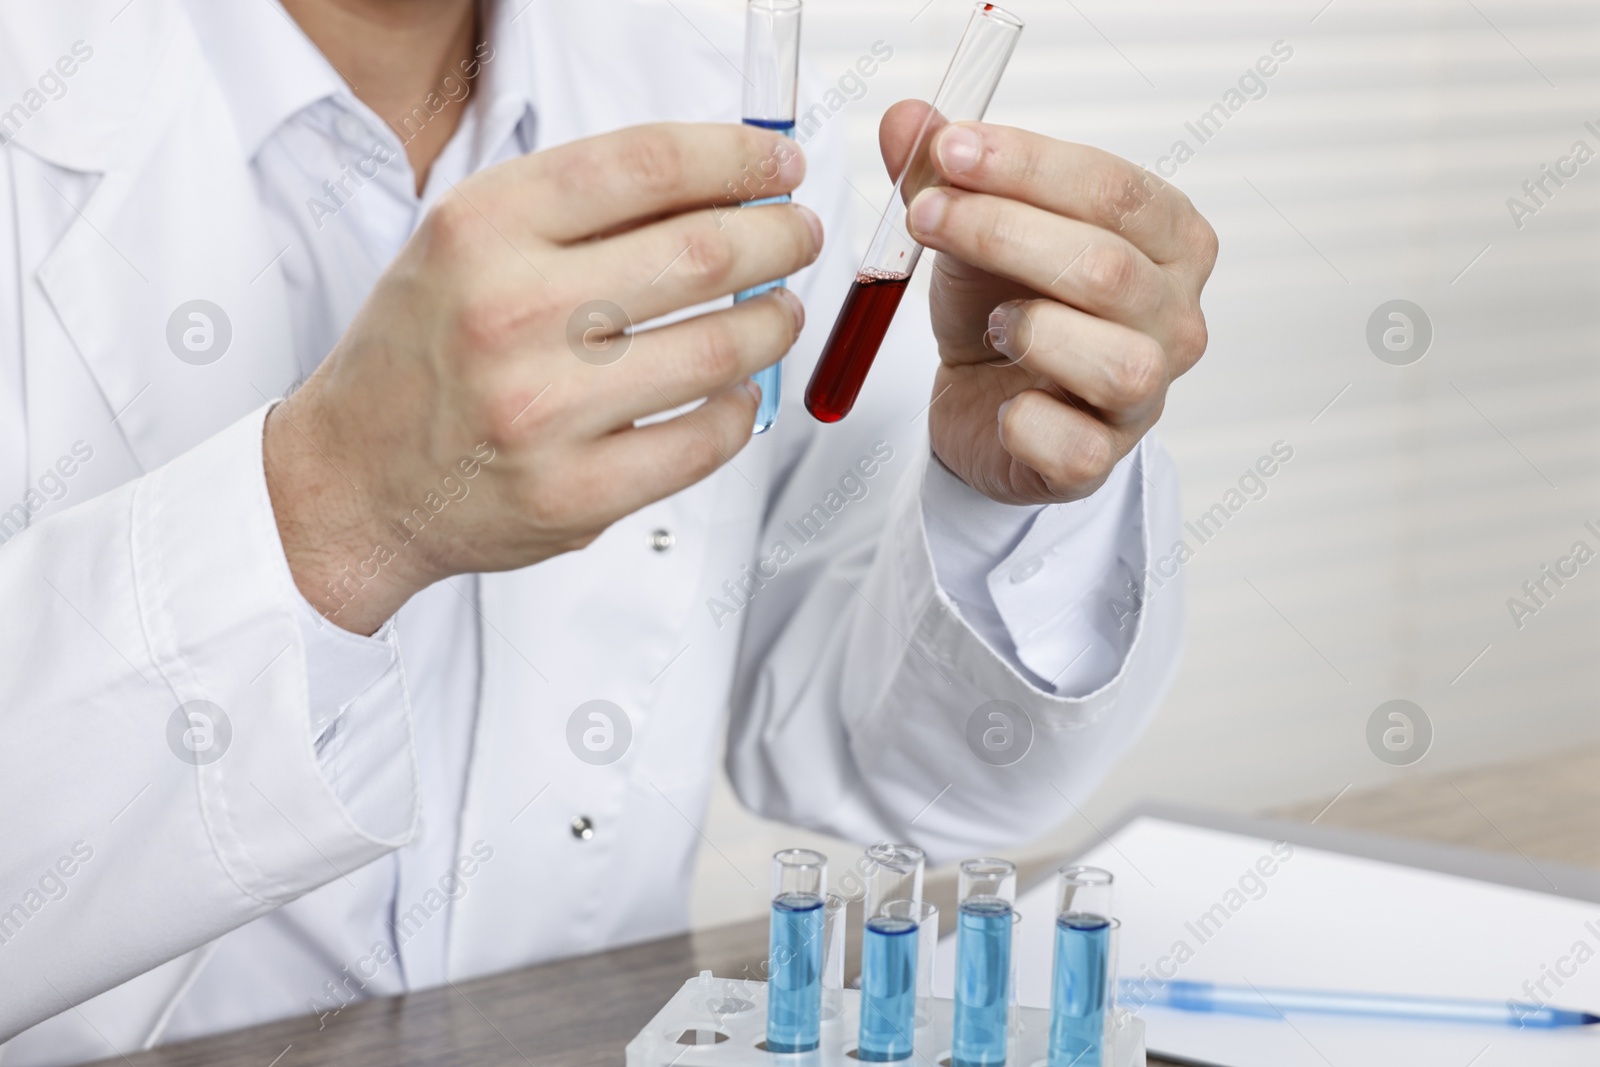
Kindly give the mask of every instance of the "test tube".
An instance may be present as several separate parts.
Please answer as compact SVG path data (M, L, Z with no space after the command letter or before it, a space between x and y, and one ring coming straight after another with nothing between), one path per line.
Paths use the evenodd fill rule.
M954 1024L952 1038L951 1067L1000 1067L1005 1063L1007 1050L1011 948L1016 881L1015 866L1006 860L985 858L963 861L959 871Z
M803 0L748 0L746 21L743 120L747 125L773 130L793 139L796 124L798 69ZM759 435L770 429L777 421L781 399L781 361L753 376L762 393L753 433ZM786 284L781 278L738 293L734 302L743 302ZM786 195L748 201L744 206L757 206L789 202L791 198Z
M1058 871L1051 1024L1047 1067L1102 1067L1104 1031L1112 999L1112 938L1115 921L1112 917L1112 873L1095 867L1068 866Z
M919 931L916 1026L921 1027L928 1025L932 1020L932 1007L936 957L939 932L939 913L936 906L925 901L919 907Z
M870 1062L889 1062L907 1059L912 1054L915 1027L921 909L920 902L925 861L924 853L913 846L881 843L867 849L868 867L862 957L862 989L857 1059Z
M770 929L767 1040L768 1051L783 1053L804 1052L817 1048L820 1042L821 1002L824 949L824 896L826 885L826 856L807 848L778 851L773 858L773 897Z
M931 140L946 124L983 118L1024 27L1024 21L994 4L979 2L915 142L867 254L806 390L806 409L820 422L833 423L843 419L852 409L910 281L923 249L909 234L907 208L922 190L940 183L930 159Z
M842 1015L846 949L846 924L848 912L847 898L834 893L828 893L825 898L823 971L822 976L822 1021L826 1022Z

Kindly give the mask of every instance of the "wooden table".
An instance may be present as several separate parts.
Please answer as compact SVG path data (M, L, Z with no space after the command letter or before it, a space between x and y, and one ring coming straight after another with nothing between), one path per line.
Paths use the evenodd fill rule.
M101 1062L129 1067L267 1067L433 1065L456 1067L620 1065L624 1046L686 979L704 968L726 977L757 974L766 949L766 922L759 920L549 964L435 990L360 1003L324 1020L297 1018ZM1535 758L1446 775L1408 775L1383 788L1345 791L1338 796L1269 813L1281 817L1600 868L1600 744ZM954 894L943 880L930 879L930 898Z

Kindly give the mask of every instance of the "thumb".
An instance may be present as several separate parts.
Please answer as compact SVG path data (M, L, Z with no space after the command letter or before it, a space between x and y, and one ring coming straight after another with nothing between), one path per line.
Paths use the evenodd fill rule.
M908 204L924 189L935 182L936 176L931 162L930 149L933 138L949 121L931 109L931 105L919 100L907 100L893 105L885 114L880 126L880 150L890 177L897 180L910 164L902 189L904 202ZM911 158L914 145L916 149L916 158ZM920 145L918 141L919 132L923 134Z

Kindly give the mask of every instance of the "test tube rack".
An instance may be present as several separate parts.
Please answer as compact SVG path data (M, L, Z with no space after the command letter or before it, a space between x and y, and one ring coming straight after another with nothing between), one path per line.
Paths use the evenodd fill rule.
M708 970L688 980L626 1048L626 1067L862 1067L855 1054L859 1029L859 991L851 989L825 991L820 1047L812 1052L781 1054L765 1051L766 982L715 978ZM949 1067L954 1001L933 997L919 1004L919 1020L912 1057L899 1062L910 1067ZM1046 1009L1013 1007L1008 1067L1046 1067L1050 1012ZM1103 1067L1146 1067L1143 1021L1120 1009L1113 1014L1107 1035Z

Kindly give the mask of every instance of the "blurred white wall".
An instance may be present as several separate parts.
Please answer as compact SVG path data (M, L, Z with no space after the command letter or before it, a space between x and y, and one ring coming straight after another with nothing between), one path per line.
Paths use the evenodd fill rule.
M1159 431L1178 461L1186 516L1198 519L1277 441L1295 450L1264 497L1241 508L1189 563L1190 641L1180 678L1156 723L1076 820L1022 853L1062 850L1134 802L1156 798L1246 811L1600 738L1594 699L1600 677L1600 559L1584 567L1518 628L1506 602L1580 539L1600 551L1600 484L1600 345L1600 157L1532 201L1521 187L1583 143L1600 155L1600 7L1591 0L1281 0L1271 2L1011 0L1030 25L989 118L1100 146L1150 167L1183 139L1196 151L1173 178L1220 232L1222 255L1204 300L1213 332L1208 358L1176 387ZM878 39L897 53L846 112L858 146L854 184L875 202L890 190L875 153L876 120L892 101L932 92L970 10L968 0L807 0L806 54L822 73L843 72ZM765 903L729 865L763 886L770 851L814 838L752 819L723 788L706 818L695 905L698 925L759 914ZM1434 724L1433 749L1414 767L1390 768L1368 751L1366 721L1378 704L1398 696L1418 702ZM1380 362L1365 340L1369 315L1396 297L1419 304L1433 324L1432 349L1409 367ZM1277 42L1292 51L1204 144L1185 126L1221 101ZM1514 219L1509 197L1539 210ZM842 860L857 846L823 843ZM738 0L717 0L737 19Z

